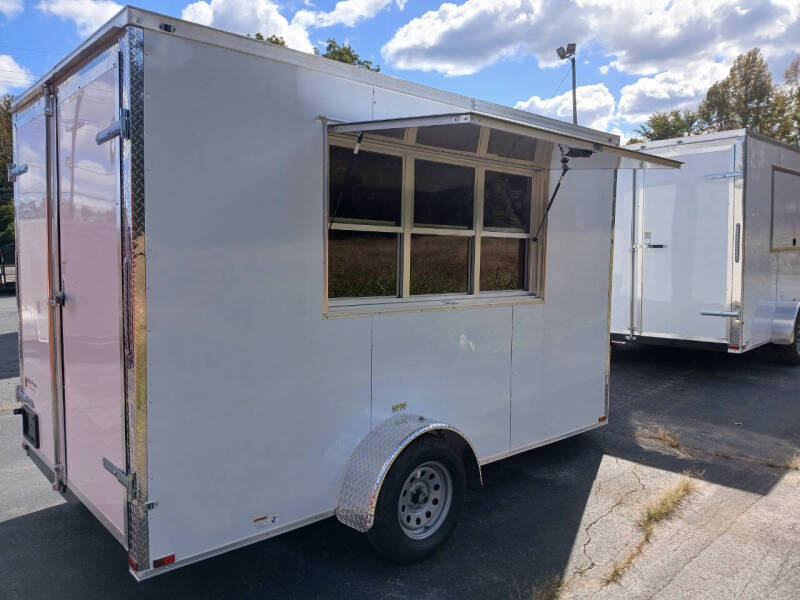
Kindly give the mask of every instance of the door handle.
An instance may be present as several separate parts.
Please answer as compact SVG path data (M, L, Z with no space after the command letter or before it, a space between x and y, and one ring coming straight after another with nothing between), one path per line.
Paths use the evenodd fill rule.
M649 248L656 249L663 248L666 246L663 244L653 244L648 242L644 244L644 247Z

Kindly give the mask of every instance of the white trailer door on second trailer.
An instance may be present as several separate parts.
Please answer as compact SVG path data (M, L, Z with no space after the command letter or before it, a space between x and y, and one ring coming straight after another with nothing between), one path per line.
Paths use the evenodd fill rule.
M124 539L126 506L125 488L102 466L104 457L125 471L122 355L120 209L118 198L119 174L119 138L97 145L96 134L116 121L118 113L118 74L112 62L105 68L93 68L86 75L86 83L59 99L58 112L59 132L59 190L61 269L65 299L62 316L67 485L79 492L120 539Z
M728 341L728 318L702 315L702 311L729 311L730 296L731 258L730 253L733 217L733 149L729 144L725 149L677 157L685 163L680 170L645 170L640 172L644 178L642 205L642 224L640 244L643 254L641 280L641 334L701 341Z

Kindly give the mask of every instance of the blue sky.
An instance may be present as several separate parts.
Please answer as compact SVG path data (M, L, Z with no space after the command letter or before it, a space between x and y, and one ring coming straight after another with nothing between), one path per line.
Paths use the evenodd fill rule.
M242 0L161 1L140 0L136 6L242 33L274 33L284 37L289 45L307 52L330 37L349 42L363 56L381 65L383 72L435 87L567 120L571 119L569 61L558 62L554 48L573 41L578 43L578 106L580 124L628 135L652 111L695 107L710 84L725 75L736 55L754 46L760 46L778 80L791 59L800 54L800 3L795 0L713 0L701 2L682 0L468 0L445 3L429 0ZM119 5L110 0L0 0L0 92L19 92L118 10Z

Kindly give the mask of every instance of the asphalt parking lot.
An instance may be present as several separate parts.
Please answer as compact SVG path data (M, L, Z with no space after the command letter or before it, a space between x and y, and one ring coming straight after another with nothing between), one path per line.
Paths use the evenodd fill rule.
M541 600L546 598L777 599L796 600L800 595L800 473L794 460L800 450L800 369L773 363L768 349L734 356L658 348L614 347L610 422L607 427L485 467L483 489L470 492L461 522L443 552L425 563L401 567L376 558L365 538L332 519L138 584L127 573L125 552L85 508L65 503L21 450L20 421L9 410L18 378L15 298L3 295L0 299L0 598L415 598L503 598ZM644 509L688 476L693 488L669 516L655 525L646 543L639 522ZM626 567L612 577L616 564Z

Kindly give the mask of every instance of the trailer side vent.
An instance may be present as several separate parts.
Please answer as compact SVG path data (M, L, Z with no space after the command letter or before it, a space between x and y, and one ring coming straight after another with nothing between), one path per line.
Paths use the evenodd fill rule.
M175 26L167 23L160 23L159 25L159 29L164 32L171 33L175 31Z

